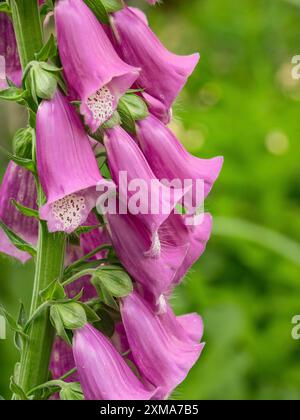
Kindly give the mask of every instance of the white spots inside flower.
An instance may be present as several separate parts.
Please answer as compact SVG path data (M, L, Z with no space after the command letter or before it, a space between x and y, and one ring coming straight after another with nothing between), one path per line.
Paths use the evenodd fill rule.
M71 229L75 229L82 224L82 212L86 209L85 198L75 194L71 194L53 203L52 208L52 213L56 220L60 222L56 224L57 229L62 229L63 231L67 231Z
M160 238L158 232L156 232L153 236L152 240L152 244L150 250L145 253L145 256L153 258L157 258L160 256L162 248Z
M115 98L111 93L108 87L105 86L96 91L96 93L89 97L87 101L87 105L89 109L92 113L95 120L101 125L106 121L113 115L114 109L113 110Z

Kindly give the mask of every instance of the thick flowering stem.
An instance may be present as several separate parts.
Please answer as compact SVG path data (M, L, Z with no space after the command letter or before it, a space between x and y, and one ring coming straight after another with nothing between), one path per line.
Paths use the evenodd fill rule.
M17 41L21 64L23 69L24 69L29 62L35 59L35 54L42 48L43 42L42 30L37 0L10 0L10 7L11 5L13 23Z
M49 310L45 310L33 321L29 331L29 337L25 344L21 359L19 384L25 392L48 380L48 370L54 336L54 331L49 319ZM64 265L65 243L65 235L60 233L52 234L49 233L45 222L40 222L37 259L33 293L30 312L30 317L41 303L40 298L40 291L44 289L54 280L62 275Z
M49 318L49 310L45 310L37 317L32 322L28 331L28 339L25 341L21 357L19 376L16 379L20 387L26 392L48 380L48 370L54 336L54 331ZM40 292L56 279L61 277L64 267L65 245L65 235L61 233L52 234L48 232L47 226L45 222L39 222L39 236L37 250L36 266L34 284L32 295L32 299L29 317L33 315L41 303ZM39 51L43 44L43 38L37 0L10 0L13 23L17 41L21 64L24 69L29 62L35 58L35 53ZM40 191L39 198L39 206L42 203Z

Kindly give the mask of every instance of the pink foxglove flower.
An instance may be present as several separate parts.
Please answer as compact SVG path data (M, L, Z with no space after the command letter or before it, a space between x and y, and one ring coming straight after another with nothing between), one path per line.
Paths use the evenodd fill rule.
M73 343L73 349L74 357L80 381L83 391L86 400L150 400L154 395L154 391L148 391L134 374L110 341L101 333L88 324L81 329L75 331Z
M167 218L178 202L181 201L184 191L180 188L177 190L169 188L158 181L155 176L141 151L134 140L120 127L116 127L106 131L104 142L106 148L109 168L114 182L118 187L120 202L120 207L123 203L124 209L119 212L127 212L127 207L130 214L134 214L148 229L154 240L159 227ZM125 183L125 177L120 183L120 174L127 178ZM140 181L138 185L135 182Z
M175 246L160 241L158 232L153 243L145 226L135 216L129 215L107 215L109 230L114 248L121 262L125 268L137 283L142 286L143 290L151 304L155 307L159 305L160 296L172 289L173 285L176 280L176 274L184 262L187 255L189 246L188 244Z
M63 231L69 234L85 222L99 195L96 190L96 185L105 185L108 189L112 183L104 180L101 175L88 138L76 112L59 91L51 101L45 101L40 105L37 115L37 165L40 180L48 202L40 210L40 217L48 222L48 228L50 232Z
M22 76L21 66L19 58L15 36L13 26L8 16L4 13L0 13L0 56L4 57L6 65L6 74L8 78L12 80L12 82L18 86L22 85L21 84ZM4 61L2 60L1 66L3 67ZM6 86L1 87L5 88Z
M184 328L184 321L183 323L175 319L165 319L165 317L175 317L169 307L166 314L162 316L154 314L148 304L135 292L122 300L121 309L121 314L132 356L142 376L153 385L161 389L161 398L165 398L169 396L174 389L185 379L189 371L199 358L203 349L204 345L199 343L202 333L202 325L200 317L195 321L197 315L193 314L193 324L187 332ZM201 330L198 332L192 331L195 327Z
M4 222L8 227L28 243L35 245L37 241L38 231L38 223L36 219L25 216L20 213L11 202L13 199L23 206L37 209L37 198L35 182L33 175L25 169L17 166L14 162L10 162L3 179L0 189L0 220ZM0 228L0 251L19 260L24 263L32 257L28 253L18 250L10 241Z
M151 30L142 16L133 9L126 7L112 15L113 28L116 41L117 48L122 58L130 65L140 67L141 71L140 75L136 83L138 87L145 89L145 93L151 96L161 103L165 110L164 115L167 115L174 101L185 84L188 78L192 73L199 59L199 54L195 54L190 56L179 56L172 53L165 48L156 36Z
M123 62L116 53L101 25L91 11L82 0L58 0L55 9L55 18L59 50L65 76L69 85L71 95L76 99L81 101L80 111L85 118L86 123L94 133L101 124L111 117L117 106L119 98L130 88L138 76L139 70Z
M221 170L223 163L223 157L218 157L211 159L203 159L190 155L180 142L179 142L170 129L153 116L147 118L138 122L138 131L137 138L140 146L151 168L158 179L166 179L170 181L174 179L180 179L184 184L184 180L191 180L193 187L191 191L187 192L189 206L196 208L202 204L203 200L210 192ZM197 198L197 182L204 181L204 197L201 193Z

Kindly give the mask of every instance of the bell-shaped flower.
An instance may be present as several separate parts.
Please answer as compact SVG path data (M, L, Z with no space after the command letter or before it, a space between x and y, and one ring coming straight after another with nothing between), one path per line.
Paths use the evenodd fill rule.
M22 205L33 209L37 209L37 196L35 182L33 175L27 170L18 166L14 163L10 162L3 178L0 190L0 220L4 223L15 233L31 245L35 245L37 241L38 231L38 223L36 219L28 217L20 213L12 203L13 200ZM0 227L0 251L19 260L24 263L32 257L29 254L18 249L12 244Z
M134 9L126 7L112 15L112 24L116 47L122 58L130 65L140 67L141 71L140 75L136 83L138 87L145 89L146 94L150 95L162 104L165 109L164 114L167 114L173 103L185 84L188 78L192 73L199 59L199 54L187 56L179 56L168 51L148 26L144 17Z
M159 300L161 295L168 292L173 286L176 280L176 275L183 263L187 255L189 246L188 244L174 246L160 239L160 231L158 231L153 242L144 224L139 221L136 217L130 214L125 215L117 214L115 215L107 214L108 227L114 248L118 257L125 268L132 277L143 289L147 293L147 298L154 306L159 305Z
M99 194L96 190L96 186L103 186L110 188L112 183L105 180L101 175L87 135L76 112L58 90L51 101L45 101L40 105L37 115L37 163L39 178L47 199L47 203L40 208L40 217L47 221L49 232L63 231L70 234L85 222L90 212L95 206Z
M138 122L137 137L140 147L154 173L158 179L165 179L169 181L176 179L180 180L184 184L189 182L192 186L191 190L186 193L185 198L185 203L191 214L196 209L203 204L203 200L210 192L221 170L223 163L223 157L218 157L211 159L203 159L190 155L167 126L153 116L150 116L145 119Z
M109 340L101 333L87 323L83 328L75 331L73 343L73 353L82 389L86 400L149 400L154 396L155 390L149 391L135 375Z
M111 117L117 106L119 98L129 89L137 78L139 73L139 69L132 67L121 60L114 49L102 26L87 5L81 0L58 0L55 7L55 18L59 51L64 70L64 74L69 86L69 92L73 99L81 101L80 109L86 123L94 133L99 126Z
M122 299L121 308L121 314L132 356L136 364L143 379L147 379L151 384L161 389L161 398L167 398L171 393L185 378L198 359L205 344L200 344L198 338L202 335L202 330L197 334L194 332L184 330L184 323L180 322L175 319L165 319L166 317L173 316L170 307L164 316L154 314L148 304L135 292L130 295ZM200 321L196 322L194 318L193 327L197 325L202 328Z
M112 178L118 188L120 206L119 213L129 213L135 215L148 229L154 240L158 230L161 225L169 216L176 205L182 198L185 192L182 188L177 189L169 188L158 181L137 144L121 127L118 126L106 131L104 142L106 148L108 163Z
M13 26L10 19L6 13L0 13L0 56L4 57L4 61L1 62L1 67L6 66L6 75L15 85L20 86L22 78L22 72L17 47L15 35L14 31ZM7 86L2 86L3 89Z

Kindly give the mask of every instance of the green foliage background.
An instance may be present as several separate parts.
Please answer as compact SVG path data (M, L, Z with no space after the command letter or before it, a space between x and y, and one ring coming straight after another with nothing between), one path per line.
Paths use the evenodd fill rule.
M139 0L130 3L146 8L151 25L170 49L178 53L201 52L201 62L175 106L174 130L191 152L202 157L225 155L225 165L221 176L205 206L215 217L214 233L205 254L195 266L174 296L173 302L178 314L196 310L203 315L206 327L205 340L207 344L203 355L186 380L175 393L175 397L189 399L300 399L300 342L291 339L292 317L300 312L300 118L300 83L291 78L291 58L300 53L300 2L296 0L166 0L161 6L152 9ZM17 313L17 300L21 298L28 303L31 288L33 268L31 262L24 267L4 257L0 257L0 299L12 313ZM7 396L8 378L18 357L9 334L8 340L0 341L0 394ZM22 124L24 115L12 107L1 106L1 144L9 148L14 129ZM1 156L1 173L6 163Z

